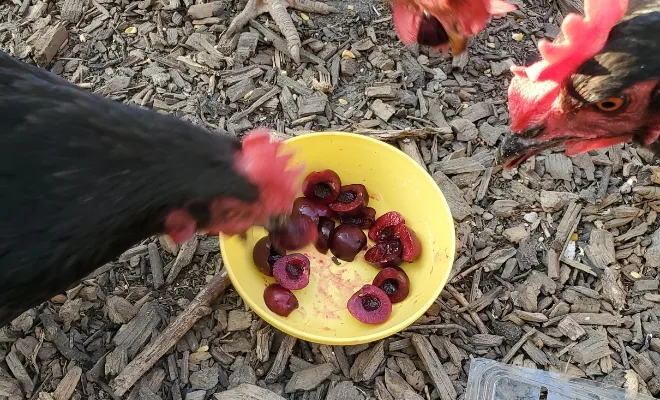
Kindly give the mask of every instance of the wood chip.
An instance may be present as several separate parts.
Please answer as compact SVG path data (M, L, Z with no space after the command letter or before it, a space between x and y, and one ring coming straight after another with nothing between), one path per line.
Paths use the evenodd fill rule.
M368 381L378 369L385 360L384 347L384 341L381 340L376 343L369 349L359 354L355 360L350 370L350 378L356 382L361 382Z
M286 400L286 399L268 390L255 385L247 384L242 384L233 389L214 394L213 397L217 400Z
M295 372L286 384L285 391L288 394L301 390L308 391L316 388L319 384L332 375L334 367L331 363L324 363L305 370Z
M456 400L457 394L452 382L439 359L428 340L424 337L418 334L413 334L411 338L412 343L416 350L418 355L422 361L439 395L441 400Z

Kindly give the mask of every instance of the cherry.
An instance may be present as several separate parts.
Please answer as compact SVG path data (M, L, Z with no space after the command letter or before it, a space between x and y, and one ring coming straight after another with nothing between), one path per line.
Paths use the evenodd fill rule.
M298 301L294 294L289 290L284 288L280 285L275 283L268 286L264 292L264 300L267 307L273 312L281 316L287 316L299 306Z
M367 240L366 236L362 230L359 227L352 225L341 224L334 229L330 238L330 245L329 247L333 255L342 260L349 262L353 261L358 253L366 246Z
M253 260L255 264L262 273L269 276L272 276L272 268L276 261L286 254L283 252L279 252L273 247L269 236L265 236L256 243L253 249Z
M279 284L286 289L293 290L300 290L307 286L309 282L310 268L310 261L304 254L294 253L281 258L273 265L273 275Z
M318 251L323 254L327 254L329 248L329 244L330 238L335 227L335 222L332 220L324 217L320 217L318 227L318 236L316 241L315 246Z
M361 289L351 296L347 303L347 307L350 313L359 321L368 324L379 324L385 322L391 314L392 310L392 304L387 294L379 287L372 285L364 285Z
M317 202L315 202L309 199L304 197L300 197L295 200L293 204L293 213L296 213L304 215L310 218L314 223L318 223L320 217L331 218L335 218L335 214L327 205Z
M330 209L341 215L357 215L362 209L368 205L369 199L368 193L364 185L360 184L355 184L353 185L346 185L341 187L338 197L335 202L329 204Z
M395 236L400 240L403 247L402 255L402 259L407 262L412 262L418 259L421 254L422 248L420 240L414 231L408 227L404 225L398 225L395 229Z
M269 235L272 245L281 252L288 250L297 250L302 248L311 243L315 242L317 238L317 228L313 221L305 215L295 213L290 216L287 226L270 232Z
M340 193L341 181L338 175L333 170L326 169L326 170L311 172L305 179L302 185L302 189L304 196L311 200L324 204L330 204L338 199Z
M376 210L370 207L365 207L355 215L340 215L339 219L342 224L348 224L357 226L363 229L370 229L373 225L375 221Z
M373 226L369 231L368 236L372 241L379 242L385 240L391 240L395 238L395 234L394 229L396 226L405 224L405 220L401 214L395 211L391 211L382 215L374 222Z
M407 275L403 269L396 267L389 267L381 270L376 276L373 281L373 285L382 289L387 295L392 303L397 303L403 301L408 296L410 283Z
M401 256L402 255L403 247L400 241L395 239L396 240L381 241L366 251L364 258L370 264L380 268L393 267L397 267L402 264L403 260Z

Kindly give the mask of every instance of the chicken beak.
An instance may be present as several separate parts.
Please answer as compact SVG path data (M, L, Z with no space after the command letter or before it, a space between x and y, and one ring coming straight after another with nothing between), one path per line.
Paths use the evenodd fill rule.
M532 156L537 153L546 148L551 147L555 143L539 141L538 136L542 134L542 128L534 128L519 135L509 134L505 136L501 144L496 158L496 162L503 165L505 169L509 169L516 168Z
M455 56L459 55L465 51L467 47L468 43L468 38L457 33L449 30L447 30L447 34L449 38L450 45L452 50L452 54Z

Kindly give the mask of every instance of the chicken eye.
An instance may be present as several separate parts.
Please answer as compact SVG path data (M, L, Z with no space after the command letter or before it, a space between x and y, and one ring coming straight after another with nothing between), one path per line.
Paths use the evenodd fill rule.
M595 104L598 109L602 111L609 112L617 111L618 110L625 105L625 99L620 97L612 97L596 103Z

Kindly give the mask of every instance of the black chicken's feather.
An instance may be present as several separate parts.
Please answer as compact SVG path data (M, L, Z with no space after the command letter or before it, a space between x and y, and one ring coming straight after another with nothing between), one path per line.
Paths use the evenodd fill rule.
M173 117L119 103L88 92L46 71L18 61L0 51L0 238L0 327L22 312L63 291L101 265L112 260L136 242L161 231L166 212L191 202L205 204L215 197L230 196L247 201L256 200L257 189L233 169L234 154L241 145L237 140L209 132Z

